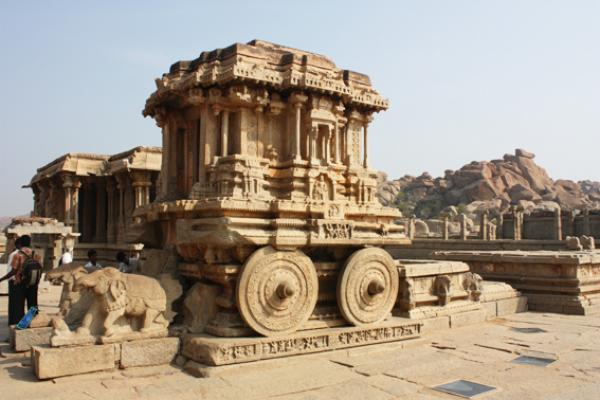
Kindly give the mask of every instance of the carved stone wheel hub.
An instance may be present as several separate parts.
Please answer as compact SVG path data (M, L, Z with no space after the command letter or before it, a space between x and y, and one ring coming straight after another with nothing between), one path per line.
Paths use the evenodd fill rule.
M372 324L383 320L389 315L397 299L399 288L399 274L394 261L386 251L378 248L366 248L355 252L347 260L345 266L338 279L337 292L337 297L340 310L344 318L350 323L357 326Z
M294 332L306 322L312 313L317 301L318 291L318 279L315 267L309 257L298 251L277 251L271 247L264 247L254 252L246 261L240 273L237 284L236 293L238 309L242 318L253 330L265 336L274 336Z

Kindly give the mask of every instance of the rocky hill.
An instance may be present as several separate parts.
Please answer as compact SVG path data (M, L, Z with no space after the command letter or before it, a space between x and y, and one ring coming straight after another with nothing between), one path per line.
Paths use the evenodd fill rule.
M522 149L517 149L514 155L507 154L501 159L478 162L474 161L455 171L447 169L443 177L433 178L428 172L416 177L407 175L391 182L382 174L377 196L383 204L398 207L405 216L415 216L421 218L436 218L447 207L454 206L461 212L473 214L486 210L493 212L507 209L511 205L519 205L529 211L536 209L550 210L559 207L566 209L600 208L600 182L587 181L553 180L544 169L534 162L535 154Z

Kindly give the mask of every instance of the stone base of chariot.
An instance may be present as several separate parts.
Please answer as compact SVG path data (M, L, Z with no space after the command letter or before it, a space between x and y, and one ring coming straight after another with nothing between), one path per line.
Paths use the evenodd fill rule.
M191 334L183 337L182 354L192 361L206 365L215 366L233 364L327 351L374 344L412 339L420 336L422 323L394 317L376 325L367 327L343 327L308 330L301 331L283 336L275 337L266 337L260 336L231 338L219 337L203 334Z
M161 365L171 363L179 353L181 340L177 337L166 337L164 338L140 340L118 343L61 347L50 347L46 345L35 345L31 347L32 366L35 374L39 379L47 379L93 372L112 370L116 368L124 368Z

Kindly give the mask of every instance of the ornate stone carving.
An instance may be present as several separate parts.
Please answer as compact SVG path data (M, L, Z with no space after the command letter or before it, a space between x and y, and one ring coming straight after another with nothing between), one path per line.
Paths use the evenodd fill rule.
M451 298L451 280L449 276L445 275L440 275L435 278L432 289L434 295L438 297L438 301L440 306L445 306L450 302Z
M471 300L475 301L479 301L482 291L482 286L483 280L480 275L476 274L477 273L467 272L464 278L463 285L464 289L468 292Z
M341 313L348 322L359 326L379 322L389 316L397 298L399 287L399 279L397 267L394 261L388 253L382 249L376 248L366 248L355 252L348 259L338 279L337 292L337 298Z
M266 336L274 336L295 331L308 319L317 301L318 289L318 280L315 268L310 258L298 251L277 251L271 247L264 247L253 253L248 259L241 270L236 289L238 308L243 319L255 331Z
M51 343L56 346L99 341L103 343L126 340L166 336L168 323L164 316L166 308L166 294L156 279L134 274L125 274L110 266L106 268L81 276L75 281L74 290L89 290L93 295L93 300L75 333L71 332L61 320L54 320L55 332Z
M352 224L348 223L343 223L325 222L323 225L323 237L326 239L348 239L352 237Z
M87 291L74 291L74 285L77 279L88 274L84 267L73 264L67 264L58 267L46 273L46 280L50 281L54 284L62 284L62 290L59 305L59 314L64 320L66 324L71 326L80 324L85 314L89 308L93 300L93 295Z

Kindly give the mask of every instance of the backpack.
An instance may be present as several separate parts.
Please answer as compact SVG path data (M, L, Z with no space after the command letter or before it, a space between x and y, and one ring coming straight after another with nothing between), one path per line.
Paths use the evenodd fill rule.
M21 252L25 257L22 267L21 276L21 284L27 287L33 287L38 285L41 278L42 272L42 267L39 261L34 258L35 253L33 250L31 256L27 255L28 254L22 251Z

